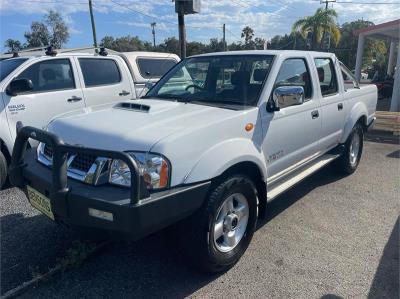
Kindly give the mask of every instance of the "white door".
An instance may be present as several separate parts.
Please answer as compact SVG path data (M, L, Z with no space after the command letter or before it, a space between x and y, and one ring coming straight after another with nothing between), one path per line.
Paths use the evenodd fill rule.
M127 70L127 67L123 65L123 61L118 61L114 58L98 57L86 57L82 58L77 58L77 63L80 67L81 78L83 78L82 87L85 99L86 106L91 106L125 100L129 100L135 98L135 91L130 90L133 85L133 80Z
M322 116L321 147L326 150L331 148L337 145L342 135L342 133L346 108L343 96L339 91L336 68L331 58L314 58L314 61L319 81L319 90L321 93L321 101L320 99Z
M291 103L279 103L280 111L273 112L268 112L262 107L261 111L264 133L264 137L262 146L267 164L268 180L278 176L288 171L300 162L309 159L318 154L319 150L319 141L321 129L321 121L318 97L314 93L307 60L304 58L289 58L283 62L274 85L273 90L280 86L303 86L305 93L305 100L303 104L297 105L291 105Z
M73 67L72 62L69 58L50 58L32 64L20 73L16 78L26 78L31 80L33 84L33 90L25 93L14 96L7 95L3 90L3 99L5 99L5 105L7 116L11 130L12 138L15 138L15 126L17 121L22 121L23 125L28 125L43 129L51 119L57 115L84 107L83 95L78 80L76 80L77 74Z

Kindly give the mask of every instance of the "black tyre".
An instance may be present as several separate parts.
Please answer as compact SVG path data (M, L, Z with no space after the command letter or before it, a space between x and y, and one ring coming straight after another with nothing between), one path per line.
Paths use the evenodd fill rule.
M338 171L344 174L352 174L357 168L359 164L362 155L364 134L363 128L361 124L357 123L353 128L347 140L346 140L344 152L341 157L337 159L336 163L336 167Z
M1 191L4 186L6 181L8 169L7 161L3 153L0 150L0 189Z
M255 186L249 177L242 175L234 175L226 179L212 189L203 207L188 219L181 227L184 233L182 241L186 244L186 253L190 255L191 260L202 270L208 272L217 272L226 271L238 261L247 248L252 238L256 224L257 218L257 192Z

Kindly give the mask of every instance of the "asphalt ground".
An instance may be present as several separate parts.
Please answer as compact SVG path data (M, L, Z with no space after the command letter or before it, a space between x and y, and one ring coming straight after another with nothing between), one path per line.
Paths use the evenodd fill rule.
M338 177L329 167L320 171L269 204L267 219L261 222L245 255L229 272L217 275L198 274L184 259L173 230L164 231L137 242L112 242L81 265L70 268L26 291L21 298L264 298L399 298L399 251L400 177L400 145L371 142L365 142L363 158L356 173L347 177ZM69 229L56 225L29 206L24 194L16 189L0 190L1 216L1 294L57 264L76 240L84 242L81 236Z

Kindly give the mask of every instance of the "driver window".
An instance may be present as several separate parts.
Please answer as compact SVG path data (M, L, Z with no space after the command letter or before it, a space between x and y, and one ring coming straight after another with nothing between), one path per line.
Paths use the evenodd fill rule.
M71 89L75 89L75 84L71 65L69 59L53 59L36 63L29 67L20 74L17 78L26 78L31 80L33 84L33 90L30 92L47 92L59 90Z
M310 100L312 92L311 79L306 63L305 59L301 58L291 58L286 60L282 64L275 83L273 90L279 87L284 86L300 86L304 88L305 101ZM279 106L281 109L287 107L294 105L290 102L287 103L283 102L279 102Z

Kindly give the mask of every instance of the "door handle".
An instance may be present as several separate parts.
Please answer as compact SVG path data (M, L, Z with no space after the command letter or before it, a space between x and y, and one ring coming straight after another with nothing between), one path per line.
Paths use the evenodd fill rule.
M317 110L315 110L311 112L312 119L315 119L319 117L319 111Z
M73 96L66 101L71 103L74 102L82 101L81 100L83 99L81 97Z
M130 94L130 92L124 90L118 94L120 95L118 96L126 96Z
M338 103L338 105L337 106L339 111L343 109L343 103Z

